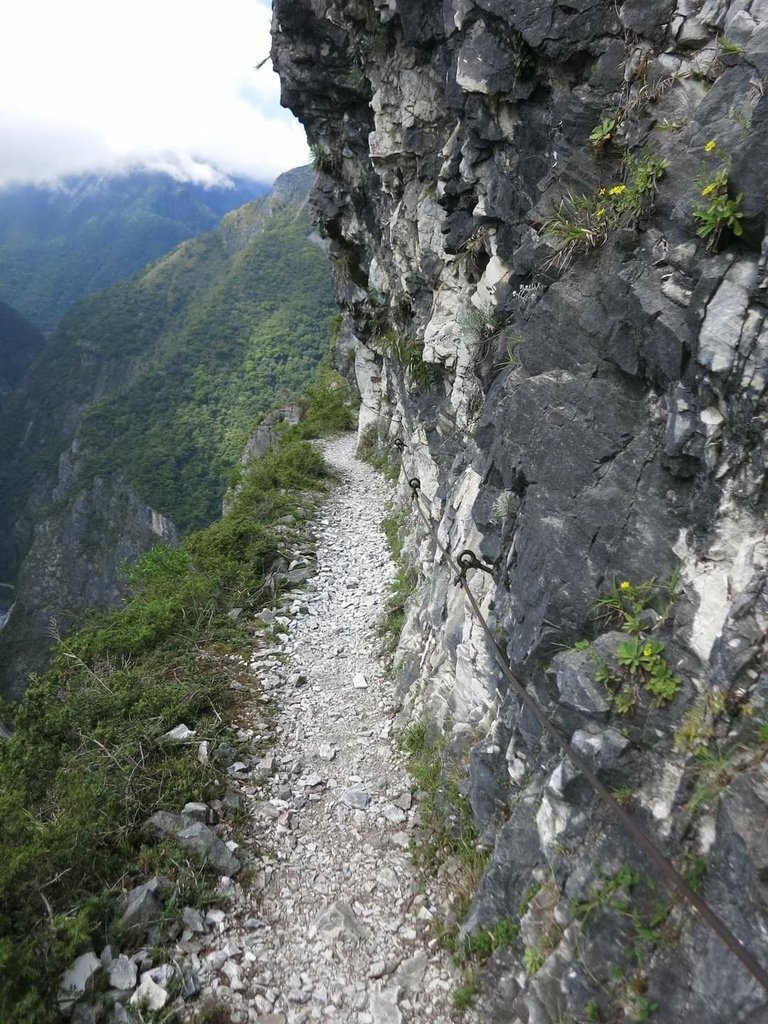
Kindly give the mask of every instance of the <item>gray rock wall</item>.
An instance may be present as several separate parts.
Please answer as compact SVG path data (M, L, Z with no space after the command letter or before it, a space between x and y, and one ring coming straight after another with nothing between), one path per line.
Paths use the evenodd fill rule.
M57 483L46 504L37 509L31 528L30 542L16 578L15 600L0 633L0 652L4 660L2 678L5 696L20 698L27 686L29 673L41 671L46 666L53 637L65 634L79 616L89 609L117 607L127 592L127 573L148 549L159 544L177 545L180 535L170 521L144 503L122 473L83 480L75 443L61 458Z
M455 549L470 547L496 568L493 575L470 573L473 589L507 655L540 702L682 871L695 868L704 896L758 957L768 964L765 729L768 608L766 521L766 197L765 120L768 101L768 5L760 0L571 0L443 0L275 0L273 50L285 101L304 122L321 172L313 201L334 261L338 297L345 313L343 363L353 337L364 428L406 441L405 476L417 475L441 537ZM467 771L465 785L490 862L464 926L468 930L510 917L520 926L519 941L487 962L478 1012L481 1021L764 1021L767 996L700 920L674 900L575 771L559 757L507 688L468 605L426 531L416 521L409 548L422 571L398 652L405 718L425 716L442 724ZM641 647L657 643L674 682L670 699L650 692L643 666L631 670L616 658L631 640L626 619L595 617L596 601L610 592L625 610L650 598L636 629ZM659 585L677 568L680 579L672 605ZM712 234L696 233L716 211ZM584 638L590 648L565 650Z

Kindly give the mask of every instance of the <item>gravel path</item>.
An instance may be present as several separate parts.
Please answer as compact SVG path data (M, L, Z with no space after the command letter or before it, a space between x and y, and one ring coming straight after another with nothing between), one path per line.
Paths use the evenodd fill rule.
M345 1024L398 1024L404 1022L446 1023L453 981L443 957L428 937L432 912L408 857L409 834L416 817L413 786L390 739L393 704L391 685L376 658L376 627L394 571L379 527L388 497L388 486L366 465L354 459L355 439L348 435L324 444L325 456L342 481L322 507L316 522L318 572L300 589L288 593L284 623L288 627L269 654L257 653L253 663L262 667L263 686L278 705L274 747L260 765L266 780L257 800L250 803L251 819L246 827L265 854L256 883L240 898L235 920L223 922L218 947L205 954L204 994L223 984L234 1007L233 1023L302 1024L314 1020Z

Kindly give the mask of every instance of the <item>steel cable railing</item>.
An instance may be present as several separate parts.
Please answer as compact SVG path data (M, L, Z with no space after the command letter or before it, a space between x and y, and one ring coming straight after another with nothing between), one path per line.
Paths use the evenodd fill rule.
M456 574L455 582L461 586L467 598L474 616L479 623L491 647L495 661L517 696L563 753L590 784L599 798L618 821L635 843L688 904L693 907L764 990L768 993L768 972L708 904L689 884L656 844L618 802L581 754L564 737L511 669L507 657L494 636L469 586L466 575L469 568L489 572L490 568L482 563L470 549L463 549L455 558L447 546L440 540L436 526L422 506L421 485L418 477L411 477L408 482L416 510L449 566ZM405 443L399 439L393 443L403 458L405 450Z

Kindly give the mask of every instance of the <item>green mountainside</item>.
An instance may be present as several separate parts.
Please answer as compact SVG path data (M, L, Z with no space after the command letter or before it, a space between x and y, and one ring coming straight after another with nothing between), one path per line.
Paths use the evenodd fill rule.
M79 298L132 276L149 262L175 248L182 241L215 227L225 213L267 193L269 187L257 182L236 179L230 187L209 187L178 181L163 173L136 172L123 175L103 176L89 175L68 179L53 186L17 186L0 189L0 299L5 300L46 333L52 330L66 310Z
M81 301L64 319L0 422L0 482L6 494L24 495L34 477L55 474L61 453L73 439L73 417L79 429L78 448L83 464L83 480L123 469L144 500L183 530L200 527L218 516L221 497L256 416L302 390L328 347L328 321L333 309L325 254L308 238L313 228L303 204L277 187L268 200L254 202L226 216L218 229L185 243L134 278Z
M224 483L236 462L255 415L290 397L306 383L328 346L327 321L333 310L323 254L307 241L309 222L289 209L277 214L260 236L236 255L228 259L221 234L201 239L197 252L183 252L164 263L135 283L133 300L141 304L142 325L157 324L158 337L149 360L141 366L132 384L115 399L105 399L93 405L84 418L82 437L91 471L100 474L122 461L147 502L171 518L182 530L203 525L217 516ZM164 301L167 283L193 287L183 314L173 316ZM120 322L124 308L121 301L105 313ZM252 211L245 210L238 215L247 224ZM205 267L206 278L199 282L197 269Z
M13 308L4 302L0 302L0 409L2 406L3 396L14 389L29 365L42 347L44 340L42 334Z
M212 523L220 514L222 497L237 467L242 449L260 414L291 399L309 383L328 348L328 322L333 310L326 254L313 240L306 199L314 176L306 167L280 177L269 196L226 215L218 229L186 242L135 277L79 302L66 316L0 414L0 581L17 584L13 612L0 634L0 692L20 694L29 673L44 666L51 620L67 630L85 608L115 606L124 590L120 565L134 562L149 546Z

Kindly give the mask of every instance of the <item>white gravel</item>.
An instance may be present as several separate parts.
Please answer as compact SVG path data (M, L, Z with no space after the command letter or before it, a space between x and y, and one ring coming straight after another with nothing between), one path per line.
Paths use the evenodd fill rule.
M267 781L249 804L248 841L261 849L255 885L239 890L218 935L196 957L205 994L227 998L233 1024L304 1024L311 1021L331 1021L335 1024L394 1024L419 1021L442 1024L452 1018L447 1008L455 981L446 960L429 936L433 912L408 857L409 836L417 812L411 801L414 787L392 743L393 686L376 657L376 629L394 570L379 525L386 509L389 487L372 469L354 458L355 437L347 436L324 443L325 456L342 481L322 507L313 528L317 541L318 573L301 588L287 594L288 630L274 645L275 656L254 652L263 688L278 704L274 747L259 766ZM243 783L244 792L256 793L254 784Z

